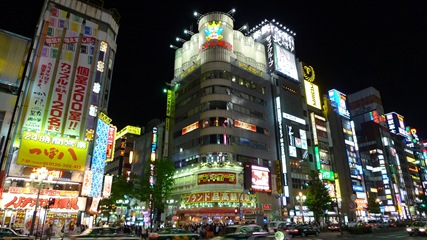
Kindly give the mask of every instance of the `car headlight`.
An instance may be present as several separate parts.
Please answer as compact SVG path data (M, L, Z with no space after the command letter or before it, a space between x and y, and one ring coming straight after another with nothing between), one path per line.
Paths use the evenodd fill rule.
M419 228L420 233L421 232L425 232L427 230L424 228Z
M413 230L410 228L406 228L406 232L407 231L409 232Z

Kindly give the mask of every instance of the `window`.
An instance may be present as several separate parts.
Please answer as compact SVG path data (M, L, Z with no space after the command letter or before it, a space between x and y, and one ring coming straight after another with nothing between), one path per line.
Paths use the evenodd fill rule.
M0 131L2 129L2 125L4 121L5 116L5 112L4 111L0 111Z

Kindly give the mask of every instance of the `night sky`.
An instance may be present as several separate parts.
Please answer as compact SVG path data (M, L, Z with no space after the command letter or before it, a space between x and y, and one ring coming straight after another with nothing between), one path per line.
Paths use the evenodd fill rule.
M385 112L396 112L405 117L405 123L417 129L419 138L427 138L427 128L424 124L424 118L427 114L424 99L426 85L427 53L427 19L422 1L415 2L409 1L311 1L178 1L150 1L146 7L138 8L143 2L137 4L133 1L119 1L107 0L103 7L107 9L116 8L121 16L119 32L117 39L118 47L115 62L108 115L113 119L112 123L120 129L127 125L145 126L148 121L154 118L164 119L166 99L163 89L173 78L174 50L168 47L172 44L181 47L182 43L174 41L176 37L191 39L183 33L185 29L197 32L197 19L193 15L194 10L202 14L214 11L227 12L234 8L235 30L246 24L252 28L265 19L278 21L296 33L295 40L296 58L314 67L316 74L315 82L323 92L333 88L345 94L350 94L371 86L380 91ZM3 1L0 17L0 28L32 39L43 3L43 0L20 1Z

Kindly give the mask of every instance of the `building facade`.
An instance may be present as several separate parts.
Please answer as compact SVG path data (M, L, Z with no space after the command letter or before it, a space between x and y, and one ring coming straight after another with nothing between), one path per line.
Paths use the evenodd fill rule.
M267 65L264 46L234 29L234 19L226 13L212 12L200 18L198 24L198 32L191 36L191 41L185 42L175 55L175 77L171 82L172 86L173 109L171 119L169 151L176 167L174 197L177 204L177 213L181 221L187 222L208 220L215 221L236 221L255 220L271 209L272 198L270 178L254 180L259 186L256 193L247 187L245 192L244 169L246 163L256 166L260 173L271 175L272 166L277 159L275 143L274 117L270 78L266 71Z
M101 197L109 196L109 192L103 191L104 173L108 133L111 120L107 115L108 103L116 49L116 39L118 31L118 16L116 12L104 9L102 5L93 5L80 1L46 1L43 6L26 63L28 67L20 70L22 90L17 94L22 100L17 103L18 112L10 121L16 123L10 131L10 139L2 156L2 198L0 202L3 224L14 223L14 228L19 229L25 234L42 231L43 227L53 223L53 230L56 236L63 225L69 232L78 224L92 225L92 214L97 212L98 203ZM22 53L28 50L28 44L22 44ZM15 62L10 61L11 67L15 67ZM53 204L49 204L49 200L53 200Z
M295 46L293 35L289 29L280 29L279 24L274 21L265 21L246 35L234 28L234 19L228 13L212 12L199 17L197 33L192 34L191 39L183 44L182 48L177 49L175 55L174 78L171 82L168 93L167 122L166 132L169 132L169 155L173 160L177 169L173 200L178 218L184 222L218 221L225 222L248 222L287 218L291 221L300 222L313 220L313 213L295 197L304 193L313 171L322 169L319 156L315 154L311 143L313 139L309 119L310 115L305 98L302 65L295 56ZM329 167L327 143L322 154L325 172ZM319 107L318 118L325 120ZM253 175L248 177L248 167ZM263 175L268 177L261 181ZM327 135L322 135L327 141Z
M414 205L420 194L425 194L422 185L421 173L425 165L423 154L419 154L418 161L415 160L415 155L413 149L408 151L408 146L404 143L407 136L407 131L405 125L403 116L393 112L385 114L382 104L381 96L378 90L372 87L369 87L349 95L349 104L351 111L352 118L354 119L356 132L358 139L360 153L365 156L364 167L366 190L367 196L373 198L380 204L381 212L380 216L374 216L374 218L389 220L390 219L411 219L417 215ZM410 155L414 156L412 159Z

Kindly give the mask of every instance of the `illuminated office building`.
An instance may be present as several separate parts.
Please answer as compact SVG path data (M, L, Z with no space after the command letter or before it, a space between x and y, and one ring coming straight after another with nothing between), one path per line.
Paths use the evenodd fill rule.
M354 128L358 137L358 143L360 155L363 156L363 163L366 191L365 191L367 198L373 198L380 204L381 214L371 215L368 217L378 219L383 218L392 220L410 218L410 208L409 203L414 197L412 194L408 195L408 187L420 179L408 180L408 166L411 170L410 164L403 152L402 141L394 135L398 133L402 136L406 136L403 118L392 113L385 115L379 91L372 87L367 88L348 95L348 103L352 118L354 121ZM418 176L418 168L415 166L416 174ZM399 129L403 127L403 131ZM400 119L400 121L394 121Z

